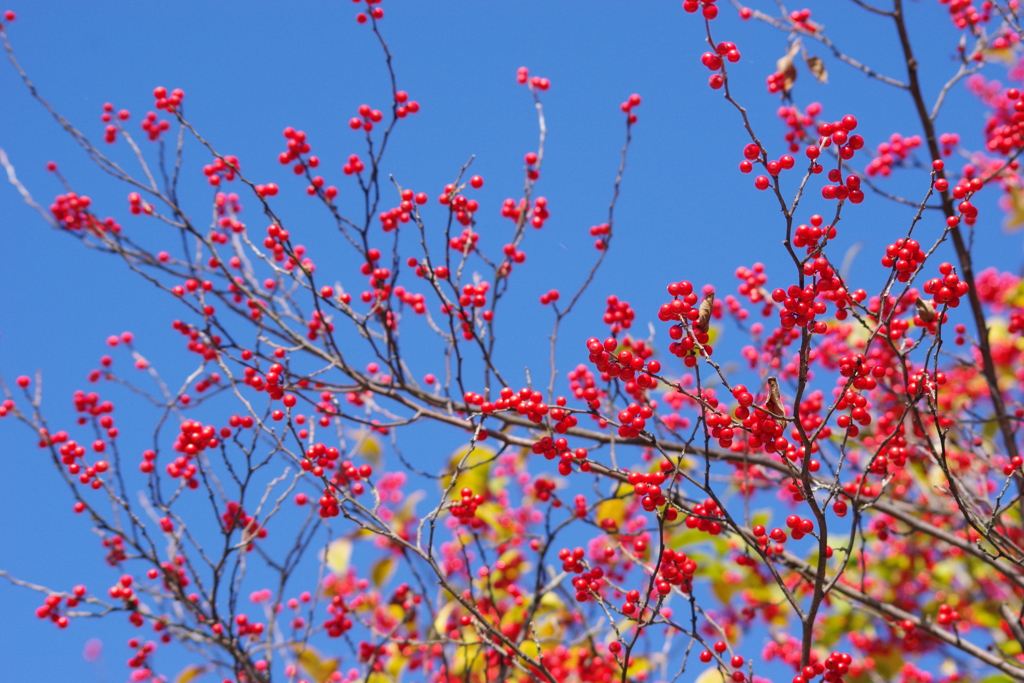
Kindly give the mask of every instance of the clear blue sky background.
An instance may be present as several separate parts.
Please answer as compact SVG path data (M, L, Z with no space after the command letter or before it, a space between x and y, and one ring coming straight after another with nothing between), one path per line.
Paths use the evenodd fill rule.
M513 78L520 65L553 82L544 99L550 133L539 193L549 198L552 218L525 242L529 259L516 285L515 315L547 320L536 298L553 286L569 292L581 279L593 255L588 226L604 221L622 139L621 101L634 91L644 96L617 215L617 235L609 261L563 335L562 366L583 361L582 340L602 333L603 297L613 293L633 303L641 321L654 320L667 282L684 279L734 292L734 268L760 260L780 269L786 262L777 204L736 170L746 139L734 110L706 85L701 20L683 13L678 2L518 1L385 3L384 33L394 53L399 86L422 104L422 112L399 127L386 168L402 183L435 196L473 153L474 171L484 176L480 230L494 248L502 243L510 225L498 215L502 199L520 196L523 154L536 148L536 119L527 93ZM10 3L20 17L8 30L23 65L56 108L102 145L101 105L108 101L132 111L132 130L152 104L152 87L184 88L188 116L219 149L239 156L248 175L284 188L274 205L303 229L302 241L318 248L318 265L326 272L340 240L302 192L304 186L276 162L287 124L306 131L329 180L346 189L340 165L363 146L345 124L361 103L386 109L388 92L380 51L368 28L353 21L358 7L348 2L90 2ZM0 186L0 368L7 379L44 370L48 416L57 427L72 425L71 391L84 387L109 335L131 329L145 354L173 377L192 368L169 324L184 311L114 261L45 226L5 181ZM26 579L66 590L78 582L100 590L116 576L103 565L101 548L84 520L71 514L69 495L25 429L0 422L0 566ZM123 680L128 630L120 622L76 622L64 633L34 618L38 595L0 583L0 680ZM124 188L93 170L84 155L28 95L11 67L0 66L0 141L22 179L44 206L60 189L43 164L54 159L74 185L148 244L175 244L153 224L129 217ZM803 73L795 92L799 104L821 101L828 120L854 113L871 148L894 132L918 134L907 97L834 62L822 49L813 48L827 63L832 83L821 87ZM715 38L737 42L744 60L732 69L733 86L773 156L781 155L783 127L763 82L784 50L785 34L739 18L725 5ZM910 213L869 193L864 205L846 209L839 240L842 246L865 242L850 274L867 288L885 276L878 262L886 245L905 231ZM837 43L876 68L902 78L891 27L837 0L809 5ZM955 70L951 58L957 35L937 1L907 3L924 80L930 94ZM1017 271L1021 258L1020 238L1003 234L992 191L982 193L976 262ZM938 129L962 133L967 147L980 147L983 109L962 86L954 89ZM545 368L547 322L527 335L506 328L505 365ZM209 192L199 170L210 159L193 146L186 156L184 200L196 216L206 215ZM126 429L138 408L123 404L117 415L130 461L145 446L147 428ZM96 635L106 641L105 671L82 662L82 645ZM888 187L921 196L922 175L885 181ZM819 194L814 186L799 219L826 207ZM161 672L172 673L189 659L162 659ZM743 338L727 330L723 345L736 350ZM360 291L350 269L333 274ZM934 236L939 222L934 217L924 228ZM763 0L753 4L768 12L775 4Z

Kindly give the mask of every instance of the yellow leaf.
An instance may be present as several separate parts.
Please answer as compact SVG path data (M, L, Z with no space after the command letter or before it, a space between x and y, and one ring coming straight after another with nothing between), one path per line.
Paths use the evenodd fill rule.
M422 490L417 490L406 497L401 508L395 514L392 520L392 528L399 529L407 522L411 520L415 517L415 510L417 503L426 497L426 493Z
M356 443L352 450L353 453L362 457L375 466L379 466L383 450L380 440L368 430L359 430L351 435L356 439Z
M452 493L453 496L459 496L462 489L467 488L478 494L487 490L491 466L496 453L493 449L483 444L477 443L473 445L468 444L455 451L449 461L449 474L441 478L441 486L444 491L450 486L452 479L451 473L459 470Z
M314 648L307 646L303 647L295 644L294 650L299 664L316 683L325 683L338 668L339 658L324 659Z
M606 519L610 519L614 521L617 528L622 526L625 520L626 512L626 504L624 500L619 498L614 498L600 502L597 507L597 518L599 523Z
M721 672L716 668L712 668L705 671L695 679L694 683L722 683L726 680Z
M326 553L326 564L335 574L345 574L349 566L353 549L353 544L351 540L347 538L339 538L332 542L329 546Z
M995 49L987 49L981 50L986 62L1000 62L1009 67L1014 65L1017 61L1017 51L1012 48L999 48Z
M434 623L434 628L437 634L443 636L447 634L446 626L455 608L457 603L453 601L444 605L437 613Z
M538 646L533 640L526 640L520 644L519 649L527 656L536 659L540 653Z
M1017 187L1009 186L1007 191L1008 201L1007 214L1003 226L1006 231L1015 231L1020 229L1024 224L1024 191Z
M493 532L499 535L503 540L510 536L506 527L501 524L500 517L505 511L503 507L492 501L488 501L477 507L476 512L476 516L483 520Z
M182 669L174 679L174 683L188 683L194 679L206 673L211 669L210 665L205 665L191 664Z
M396 569L396 562L394 558L389 556L381 559L375 563L371 569L371 578L374 584L379 588L389 579Z

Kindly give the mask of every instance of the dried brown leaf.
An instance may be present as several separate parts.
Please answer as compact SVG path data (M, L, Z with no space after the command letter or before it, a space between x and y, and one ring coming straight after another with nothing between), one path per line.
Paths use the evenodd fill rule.
M923 300L921 297L917 297L915 304L919 316L924 323L929 323L935 320L937 315L934 306L931 302Z
M784 404L782 403L781 394L778 381L774 376L767 377L768 397L765 406L766 410L776 416L785 416L785 411Z
M819 82L824 84L828 82L828 74L823 62L818 56L806 56L805 61L810 71L816 78Z
M794 63L796 57L800 52L801 48L801 44L798 40L791 43L786 54L776 62L777 72L783 74L783 85L784 91L789 91L796 79L797 73Z
M698 312L698 318L694 323L694 327L702 332L706 333L709 328L714 299L714 292L709 292L704 298L700 305Z

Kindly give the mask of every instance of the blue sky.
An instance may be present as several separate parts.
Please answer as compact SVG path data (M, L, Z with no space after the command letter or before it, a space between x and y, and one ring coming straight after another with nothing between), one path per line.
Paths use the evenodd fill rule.
M700 63L703 24L673 2L518 1L386 3L381 28L393 51L398 82L423 108L399 127L386 168L405 186L436 196L470 155L487 184L473 196L481 202L482 234L508 232L499 205L521 190L522 156L536 146L536 120L527 91L514 81L518 66L552 81L543 97L549 132L543 176L536 192L550 199L551 220L527 241L528 260L513 300L515 315L547 320L536 299L553 286L569 292L584 274L594 253L588 227L604 221L624 131L618 104L636 91L643 99L618 208L616 241L604 269L563 334L561 359L568 368L581 360L585 337L604 334L600 319L608 293L633 303L641 321L654 320L668 282L683 279L733 292L735 267L763 261L771 274L786 263L777 204L737 170L746 139L734 110L706 85L708 72ZM330 268L334 235L311 208L299 181L277 163L285 125L303 129L334 183L348 154L363 150L346 123L362 102L384 109L388 91L380 52L369 30L353 21L358 7L348 2L265 2L87 2L11 3L19 18L8 30L23 65L51 104L102 145L101 107L104 101L131 110L133 130L151 105L154 86L185 89L188 118L221 150L238 155L247 174L283 187L274 206L308 228L302 239L320 250L319 267ZM56 424L72 423L71 391L86 387L85 375L107 351L106 336L131 329L145 353L170 375L191 369L169 322L184 312L107 256L87 251L75 240L49 229L5 182L0 189L0 370L7 379L43 370L49 418ZM66 589L79 582L100 588L112 581L85 521L70 514L69 496L25 429L0 422L0 566L32 581ZM77 623L63 633L33 618L37 595L0 583L0 669L9 680L122 680L125 629L119 624ZM0 142L26 185L45 206L60 189L43 164L54 159L74 186L152 245L168 238L128 215L125 189L99 174L23 87L6 62L0 69ZM871 148L893 133L919 134L904 96L838 64L821 49L832 83L820 87L804 73L795 92L799 104L820 101L829 120L854 113ZM785 48L785 35L724 10L715 37L737 43L744 59L732 69L734 89L772 155L782 154L783 127L763 83ZM866 202L845 212L839 243L864 245L850 272L868 287L885 276L877 260L909 222L909 212L869 193ZM838 45L901 78L888 25L834 1L809 3ZM951 58L957 35L937 2L908 3L925 86L932 92L955 70ZM1021 238L1003 233L993 193L982 193L976 263L1017 271L1021 258ZM968 148L980 147L983 109L961 85L952 92L938 129L960 132ZM504 361L514 368L545 367L547 322L529 335L509 328ZM185 202L201 215L210 195L199 170L209 160L193 146L186 154ZM93 635L107 640L106 675L82 662L81 647ZM887 180L887 187L920 196L921 175ZM800 219L826 206L814 190ZM129 404L117 416L123 426L142 408ZM723 349L737 349L743 338L726 330ZM145 431L125 435L127 449L145 442ZM764 0L752 4L768 12L775 4Z

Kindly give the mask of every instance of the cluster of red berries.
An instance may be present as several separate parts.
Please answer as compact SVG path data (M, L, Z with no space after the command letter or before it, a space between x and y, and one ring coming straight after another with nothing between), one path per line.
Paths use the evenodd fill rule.
M789 19L795 28L813 33L817 31L819 27L809 20L812 14L811 9L803 8L805 9L789 11Z
M142 197L136 192L132 192L128 194L129 208L130 212L134 215L138 215L144 213L148 215L153 212L153 205L143 201Z
M932 295L936 304L955 308L959 306L960 299L968 293L969 285L965 282L960 280L951 263L944 262L938 267L942 278L934 278L926 281L923 287L925 293Z
M695 13L700 9L703 17L708 20L714 20L718 15L718 6L715 4L716 0L684 0L682 4L683 10L688 13Z
M517 206L516 201L510 198L506 198L503 203L501 210L501 215L514 221L517 222L523 212L528 210L528 205L525 198L520 200Z
M299 161L293 167L293 172L297 175L304 173L309 168L317 168L320 162L318 157L312 155L303 161L300 155L309 153L311 148L306 139L306 134L302 131L297 131L291 127L286 127L283 132L284 137L288 140L287 151L280 153L278 159L282 165L286 165L295 160ZM313 196L323 187L324 183L322 176L316 176L311 179L311 183L306 189L308 195ZM337 194L337 187L331 186L323 190L325 195L329 199L333 199Z
M69 618L58 611L63 598L59 595L53 594L46 597L43 605L37 608L35 612L36 616L40 619L50 619L58 628L65 629L69 624ZM67 608L73 608L77 606L82 598L87 594L86 586L78 585L74 587L72 596L66 596L64 599Z
M696 529L714 536L720 535L723 529L720 519L722 521L721 513L723 512L714 500L709 498L702 503L694 506L691 514L686 517L685 524L688 529Z
M361 173L365 167L358 154L351 154L346 163L342 168L344 175L351 175Z
M215 428L209 425L205 426L196 421L187 420L182 423L179 434L172 449L182 454L166 466L166 472L173 478L181 478L183 483L193 490L199 488L199 481L194 477L198 472L196 465L190 461L207 448L217 448L220 442Z
M736 434L732 419L726 414L715 412L709 412L706 418L706 422L709 429L711 437L718 440L719 446L724 449L731 448ZM746 389L742 385L738 385L738 389ZM751 395L744 392L747 397Z
M800 669L800 673L792 679L792 683L810 683L816 678L823 675L823 682L828 683L842 683L843 677L850 672L852 658L849 654L840 652L832 652L824 662L814 662ZM799 664L799 657L794 660Z
M455 194L456 188L455 184L449 184L444 187L444 192L439 196L438 200L441 205L449 206L454 215L455 219L463 226L468 226L472 223L473 215L479 208L479 203L475 200L466 198L463 194Z
M822 187L822 196L826 199L836 199L840 201L844 201L848 199L852 204L858 204L862 202L865 196L863 192L860 188L861 184L861 177L855 174L849 174L846 178L844 183L841 172L837 169L831 169L828 174L828 178L831 183L843 183L837 185L827 184Z
M110 401L100 401L100 396L95 392L86 393L80 390L76 390L73 395L73 402L77 412L86 414L93 417L97 417L112 412L114 408L114 404ZM87 423L87 418L83 415L78 418L78 424L83 425Z
M108 594L111 598L123 600L129 609L134 609L137 604L137 600L134 589L132 588L133 578L129 575L122 575L117 583L116 583L108 589Z
M456 308L455 304L442 304L440 308L442 314L453 315L459 322L463 338L468 341L473 340L475 336L474 327L474 320L472 312ZM482 313L483 320L488 321L493 320L493 311L487 310ZM439 278L441 268L437 269ZM391 312L389 311L388 316L391 320Z
M641 596L640 592L636 590L629 590L626 594L624 603L621 608L622 612L629 617L637 614L637 604L640 600Z
M746 447L755 452L762 449L767 453L784 452L789 456L790 445L784 436L784 425L767 411L771 410L777 415L779 410L784 410L784 406L772 406L764 410L753 406L754 398L743 384L733 385L733 395L739 404L734 413L737 419L741 420L743 431L747 434ZM706 400L713 409L718 405L717 399L707 398ZM720 433L725 437L731 428L723 425ZM721 416L718 424L722 423Z
M524 162L527 168L527 176L529 180L536 181L539 177L540 172L536 166L540 160L538 154L534 152L528 152L524 157Z
M636 355L627 348L623 348L617 354L613 353L619 346L619 342L613 337L608 338L603 342L593 337L587 340L590 362L594 363L597 370L602 373L602 377L617 378L624 382L628 382L635 379L636 385L639 389L646 389L656 387L657 381L650 375L657 375L661 370L660 364L657 360L646 361L650 353Z
M340 508L337 500L329 488L326 488L323 495L318 499L319 507L319 516L324 519L328 518L337 517L340 513Z
M155 100L154 106L158 109L166 111L169 113L174 113L181 103L185 95L182 89L174 89L169 95L165 87L158 87L153 90L153 96Z
M382 8L373 6L380 4L383 0L352 0L357 4L365 1L369 9L369 15L375 20L379 20L383 18L384 12ZM364 24L370 19L366 13L357 13L356 18L357 23Z
M600 593L605 584L604 577L604 570L600 567L596 567L583 572L578 576L573 579L572 584L577 591L575 597L578 602L583 603L587 602L591 595L600 596Z
M393 291L394 296L398 298L403 303L410 306L416 314L424 314L426 310L425 296L423 294L410 292L401 286L396 286Z
M799 142L808 138L808 130L815 128L815 117L821 113L822 107L820 103L814 102L809 103L802 114L796 106L781 106L776 112L789 129L784 136L789 152L795 153L800 150Z
M947 378L944 372L938 371L931 373L925 370L919 370L909 375L906 390L908 395L915 397L922 393L927 392L933 395L937 393L938 387L946 384ZM949 418L945 420L939 420L940 425Z
M245 535L253 535L261 539L265 538L267 534L266 528L259 526L254 517L247 514L241 504L234 501L229 501L226 505L226 509L221 515L224 532L229 533L236 529L241 529Z
M617 416L619 422L618 433L624 438L635 438L646 429L646 421L652 418L654 414L653 409L648 405L641 405L633 401L624 409L620 411ZM663 498L656 498L661 500L663 504Z
M726 643L723 641L716 641L713 645L714 652L720 655L726 652L728 648ZM710 663L713 658L712 652L705 650L700 653L699 658L702 663ZM742 666L742 662L740 662L740 666Z
M325 470L329 470L334 469L335 463L341 454L336 447L327 447L324 443L316 442L305 451L305 457L300 463L302 470L312 472L315 477L323 476Z
M816 316L825 314L827 308L825 302L816 300L819 286L812 282L802 289L797 285L792 285L786 290L779 288L774 290L772 294L773 301L784 304L779 312L780 324L785 329L791 329L795 327L804 327L820 335L827 331L827 325L822 321L817 321ZM826 260L824 266L830 269Z
M487 295L491 285L485 281L476 285L468 284L463 285L461 293L459 297L459 305L465 308L475 307L476 308L484 308L487 304Z
M109 463L104 460L98 460L89 467L84 462L80 465L76 460L84 457L86 449L73 440L62 444L59 450L63 462L68 468L68 472L73 476L77 476L81 484L90 486L94 489L99 489L102 485L99 475L105 473L109 468ZM98 453L105 451L106 445L104 441L96 440L93 444L93 450ZM111 419L108 415L103 418Z
M98 233L106 232L110 228L116 233L120 231L120 225L113 229L116 224L112 219L107 219L107 222L101 222L88 211L92 201L89 196L80 196L73 192L56 196L49 208L51 213L57 222L65 229L74 230L90 229Z
M251 622L246 614L238 614L235 618L235 623L237 627L237 634L240 636L249 636L253 639L259 638L262 634L265 628L263 623L257 622Z
M217 157L211 164L203 166L203 173L207 177L209 184L216 187L220 185L222 179L230 182L234 180L236 174L240 169L240 164L236 156Z
M451 514L461 523L470 525L478 529L483 520L476 518L476 510L485 500L483 495L474 493L469 487L461 489L461 498L459 503L453 503L450 507Z
M107 124L104 130L104 139L108 144L112 144L116 141L116 137L118 129L117 125L110 123L113 117L112 113L114 108L113 104L108 102L103 105L103 113L100 120ZM122 109L117 114L119 120L124 121L130 117L130 113L126 110Z
M763 263L754 263L751 269L743 266L739 267L735 272L736 277L742 281L738 288L738 292L753 303L759 303L765 299L765 295L763 287L767 280L767 274L764 272L765 268Z
M606 300L606 310L603 317L604 323L610 326L612 335L616 335L622 331L630 328L635 317L635 312L628 302L619 300L617 296L611 295Z
M677 587L682 593L687 594L692 591L693 577L698 568L697 563L688 557L684 551L675 551L667 548L663 551L659 570L655 582L655 588L660 595L667 596L671 591L673 586Z
M794 230L794 247L798 248L806 247L808 255L817 248L820 240L824 237L829 240L835 239L837 232L836 228L830 225L822 227L823 219L820 215L815 214L810 217L810 225L801 224Z
M541 229L550 215L547 206L548 203L545 197L537 197L534 201L534 205L530 213L530 224L536 229Z
M520 391L516 392L509 387L503 387L500 392L500 399L492 403L475 394L468 394L467 402L479 406L481 411L486 413L514 409L517 413L526 417L532 422L540 423L550 410L550 406L544 402L543 396L540 391L533 390L524 386ZM561 405L564 405L564 398L560 397Z
M752 529L756 541L763 549L766 554L782 554L784 545L788 539L788 536L784 530L777 527L773 529L768 533L763 525L755 525ZM773 547L769 544L773 542L777 545Z
M264 197L277 196L279 189L275 183L268 183L266 184L257 184L254 189L259 197Z
M739 168L742 173L750 173L753 169L753 162L757 160L762 154L762 150L756 143L749 143L744 148L744 160L740 162ZM792 169L795 165L795 160L790 154L784 154L777 160L770 160L765 163L766 169L771 176L778 176L782 170L787 170ZM759 176L755 181L755 186L759 189L763 190L768 187L770 181L764 176Z
M583 561L586 553L582 547L577 547L570 551L568 548L562 548L558 553L558 558L563 562L562 569L563 571L575 574L581 574L586 570Z
M970 202L970 198L984 187L984 182L979 178L965 178L952 188L951 193L954 199L960 200L956 207L967 225L975 225L979 209ZM945 179L940 178L935 181L935 188L942 193L947 189L948 185ZM958 222L958 217L949 217L946 224L953 228ZM945 165L940 159L932 164L939 170Z
M372 131L375 123L379 123L383 118L383 114L380 110L372 109L369 105L363 104L358 107L359 116L353 117L349 120L349 127L354 130L362 129L368 132Z
M151 142L159 140L161 134L169 129L170 125L169 120L158 120L158 116L155 112L149 111L146 115L140 125L141 129L148 134L148 138Z
M459 253L467 253L476 250L476 246L479 239L479 234L467 227L461 232L459 236L452 238L449 242L449 248Z
M596 409L599 405L599 400L602 393L597 389L594 375L586 365L580 364L573 370L569 371L567 378L570 382L570 388L575 398L587 401L588 405L591 409ZM1024 319L1022 319L1021 325L1021 329L1024 329Z
M411 189L406 189L401 192L401 201L398 207L380 213L379 218L383 231L388 232L398 227L399 223L406 223L410 220L416 204L423 205L428 201L428 196L424 193L415 194ZM358 161L358 157L354 155L359 166L359 170L362 171L362 162Z
M420 106L417 101L409 101L407 91L396 91L395 96L396 108L395 113L398 118L404 118L410 114L415 114L419 112Z
M651 512L666 505L667 500L661 487L669 476L663 471L648 473L634 472L627 474L627 481L633 488L633 493L640 498L641 505L646 511ZM645 406L648 410L635 413L628 411L622 411L619 416L621 421L622 417L629 417L635 419L640 418L640 422L643 422L642 415L650 413L650 409ZM675 508L667 508L666 517L669 521L673 521L677 518L678 514Z
M993 4L989 2L977 3L972 0L940 0L940 4L948 4L952 22L957 28L964 29L988 22L990 18L989 11ZM982 8L979 12L977 4L981 4ZM1012 1L1010 7L1015 6Z
M724 84L724 78L722 71L724 63L723 57L730 62L734 63L739 61L740 54L735 44L730 42L722 42L715 46L715 52L705 52L701 57L701 62L705 67L714 72L709 78L709 84L712 89L720 89ZM718 8L714 8L716 12Z
M324 621L323 627L328 636L334 638L340 637L352 628L354 622L347 615L349 611L344 602L344 598L339 595L334 595L327 607L328 612L332 615L331 618Z
M532 444L531 450L534 454L543 455L547 460L559 459L558 471L563 476L568 476L572 470L572 463L577 461L582 471L589 471L588 452L586 448L570 449L568 442L564 437L554 438L546 436Z
M538 478L534 483L533 492L537 499L543 502L548 502L551 498L551 494L556 490L556 485L554 481L542 478Z
M876 377L885 377L885 369L879 366L874 368L868 364L864 354L855 354L850 356L842 356L839 360L839 371L841 376L847 378L853 378L853 388L859 391L869 391L876 388Z
M919 135L904 137L897 133L893 133L890 137L889 141L880 143L877 148L877 156L873 158L865 168L865 173L869 176L879 175L886 177L890 175L893 165L902 163L912 151L923 143Z
M640 106L641 102L641 98L640 95L634 93L625 101L620 106L621 110L628 115L628 123L632 125L637 122L637 116L632 110L636 107Z
M540 305L547 305L555 302L559 300L560 296L560 292L556 289L552 289L547 292L541 295L539 299Z
M529 83L529 86L534 89L545 91L549 89L550 83L549 79L535 76L530 78L527 67L518 67L516 77L518 83L523 84Z
M881 260L882 267L893 268L897 271L897 279L901 282L908 282L911 277L926 260L926 255L917 239L901 238L886 247L886 254Z
M590 228L589 231L591 236L597 237L594 244L595 248L599 251L603 251L607 247L608 241L611 231L611 226L607 223L601 223Z
M221 339L218 335L212 335L209 339L209 344L204 342L201 338L200 332L195 326L189 325L179 320L172 321L172 328L179 331L182 335L188 337L188 341L186 345L187 350L202 356L204 360L211 361L217 359L217 347L219 346Z

